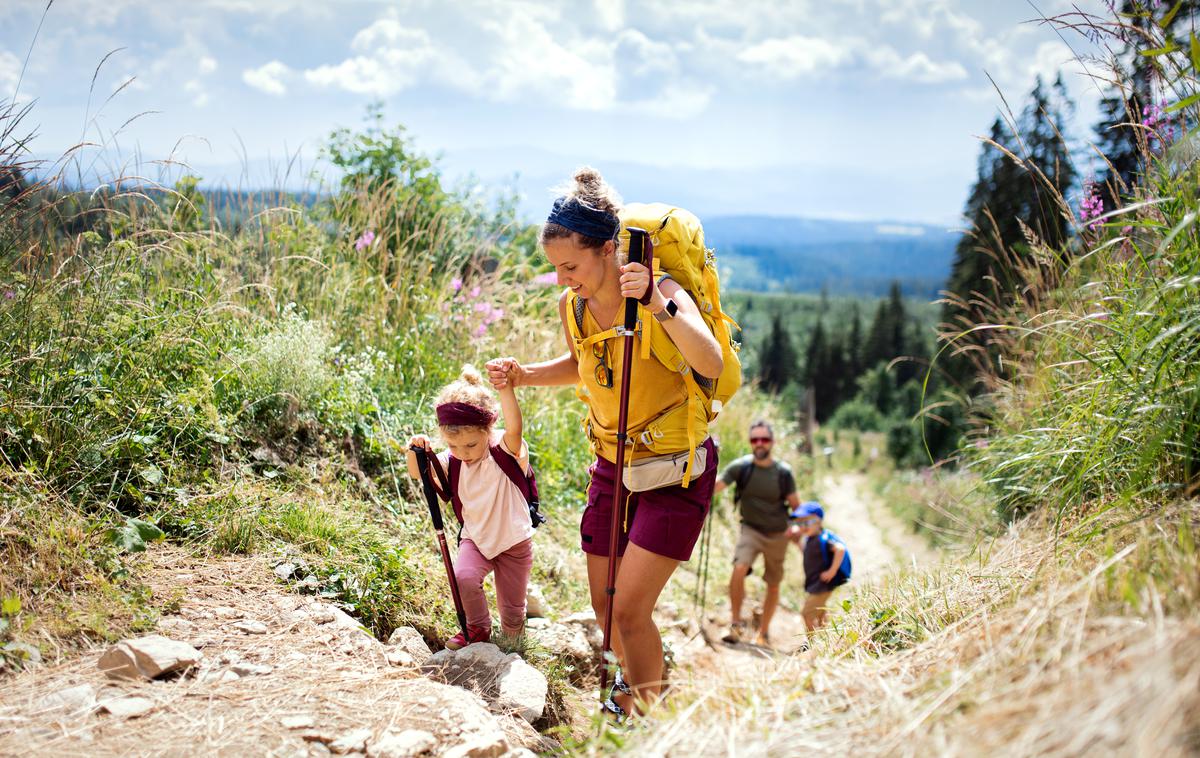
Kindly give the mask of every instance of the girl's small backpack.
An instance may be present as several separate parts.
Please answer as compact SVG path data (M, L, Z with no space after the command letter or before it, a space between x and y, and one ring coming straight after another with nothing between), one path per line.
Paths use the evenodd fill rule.
M527 476L522 470L518 460L499 445L494 445L489 447L492 456L510 481L517 486L528 506L532 526L536 528L547 520L540 510L540 501L534 472L531 465ZM462 461L450 454L448 478L436 456L429 456L432 467L438 479L438 494L445 500L451 502L454 513L461 526L463 522L461 501L457 489Z

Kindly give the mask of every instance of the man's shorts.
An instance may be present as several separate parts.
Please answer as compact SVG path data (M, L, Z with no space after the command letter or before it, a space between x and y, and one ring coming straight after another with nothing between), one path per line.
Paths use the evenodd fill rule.
M692 480L687 488L678 485L636 493L627 493L627 511L619 533L618 556L622 556L629 541L648 551L679 561L687 561L700 534L711 503L717 475L717 452L710 437L701 445L708 450L708 466L700 476ZM590 469L591 481L588 490L588 504L582 516L580 527L582 550L591 555L608 556L615 464L598 457Z
M786 530L775 533L765 533L753 527L743 523L740 532L734 555L734 564L751 566L760 553L764 556L764 579L767 584L773 585L782 581L787 550L789 543Z

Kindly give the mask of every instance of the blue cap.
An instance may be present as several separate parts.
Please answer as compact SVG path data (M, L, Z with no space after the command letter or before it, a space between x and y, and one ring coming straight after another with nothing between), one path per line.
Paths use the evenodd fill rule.
M790 514L791 518L796 519L810 517L814 516L823 520L825 513L817 501L807 501L796 507Z

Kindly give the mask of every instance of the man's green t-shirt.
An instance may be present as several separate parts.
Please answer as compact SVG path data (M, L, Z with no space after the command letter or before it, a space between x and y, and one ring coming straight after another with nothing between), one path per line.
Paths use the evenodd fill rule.
M749 479L741 490L740 513L742 522L763 532L771 533L784 531L788 525L788 514L787 497L796 491L795 479L789 465L780 461L773 461L769 467L755 466L752 456L744 456L731 463L722 474L722 479L728 486L735 487L746 466L750 466L752 470Z

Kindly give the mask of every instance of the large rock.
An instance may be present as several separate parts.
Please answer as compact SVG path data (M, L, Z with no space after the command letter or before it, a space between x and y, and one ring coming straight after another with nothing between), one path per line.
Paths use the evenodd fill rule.
M550 652L570 658L575 664L585 664L592 659L594 652L582 625L551 623L527 626L526 635Z
M422 671L433 679L470 689L484 697L496 708L514 712L530 722L540 718L545 708L548 685L544 676L516 654L506 654L492 643L476 643L456 651L446 649L432 655L422 667Z
M387 645L406 653L419 663L428 659L432 652L422 636L417 630L411 627L398 627L388 638Z
M511 709L531 724L541 717L545 709L548 692L548 683L544 675L531 666L514 653L508 665L501 671L495 705L500 708Z
M100 658L98 664L100 669L110 678L153 679L190 668L201 660L202 654L189 644L158 635L149 635L139 638L125 640L108 649Z

